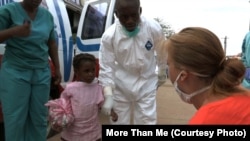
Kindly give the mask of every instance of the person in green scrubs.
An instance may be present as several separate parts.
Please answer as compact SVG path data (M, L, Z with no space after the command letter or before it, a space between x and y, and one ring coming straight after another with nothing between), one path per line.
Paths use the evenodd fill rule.
M59 64L58 51L55 37L53 17L47 10L39 6L42 0L24 0L21 2L14 2L0 7L0 42L6 42L5 50L0 71L0 91L1 101L4 119L5 131L5 141L46 141L48 108L43 105L49 100L51 73L49 63L50 58L55 67L55 73L56 79L54 83L59 84L61 80L61 76Z
M245 36L243 40L242 47L242 52L241 59L243 63L246 68L246 73L244 78L242 82L242 86L248 89L250 89L250 30Z

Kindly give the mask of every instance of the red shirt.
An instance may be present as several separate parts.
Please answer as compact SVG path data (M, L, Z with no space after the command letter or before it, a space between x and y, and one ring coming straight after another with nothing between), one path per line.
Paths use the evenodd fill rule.
M213 102L205 105L200 108L191 119L188 124L250 124L250 96L238 95L234 95L219 101Z

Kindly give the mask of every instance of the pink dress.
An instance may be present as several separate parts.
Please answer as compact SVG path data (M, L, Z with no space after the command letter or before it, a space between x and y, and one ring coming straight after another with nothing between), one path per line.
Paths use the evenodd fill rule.
M103 94L103 90L101 85L99 85L97 79L96 79L90 84L82 82L72 82L68 84L67 85L64 91L62 92L61 97L68 98L71 100L72 109L74 117L74 122L68 127L64 129L61 133L61 137L69 141L95 141L101 138L101 123L100 123L98 114L104 100Z

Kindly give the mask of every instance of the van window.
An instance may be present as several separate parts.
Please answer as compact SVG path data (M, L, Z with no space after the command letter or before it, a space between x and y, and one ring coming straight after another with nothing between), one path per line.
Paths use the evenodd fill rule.
M106 17L107 17L108 9L109 4L107 3L100 3L96 4L92 4L88 6L85 18L83 25L81 38L83 39L87 39L100 38L102 35L105 29Z

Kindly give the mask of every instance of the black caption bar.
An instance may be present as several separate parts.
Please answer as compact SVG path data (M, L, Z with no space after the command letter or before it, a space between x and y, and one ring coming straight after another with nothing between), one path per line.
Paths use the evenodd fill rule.
M166 139L173 141L176 141L184 139L196 139L209 140L228 139L240 141L249 141L250 139L250 125L102 125L102 137L103 141L116 141L120 139L130 139L130 138L134 140L137 139L154 139L158 141L166 141Z

